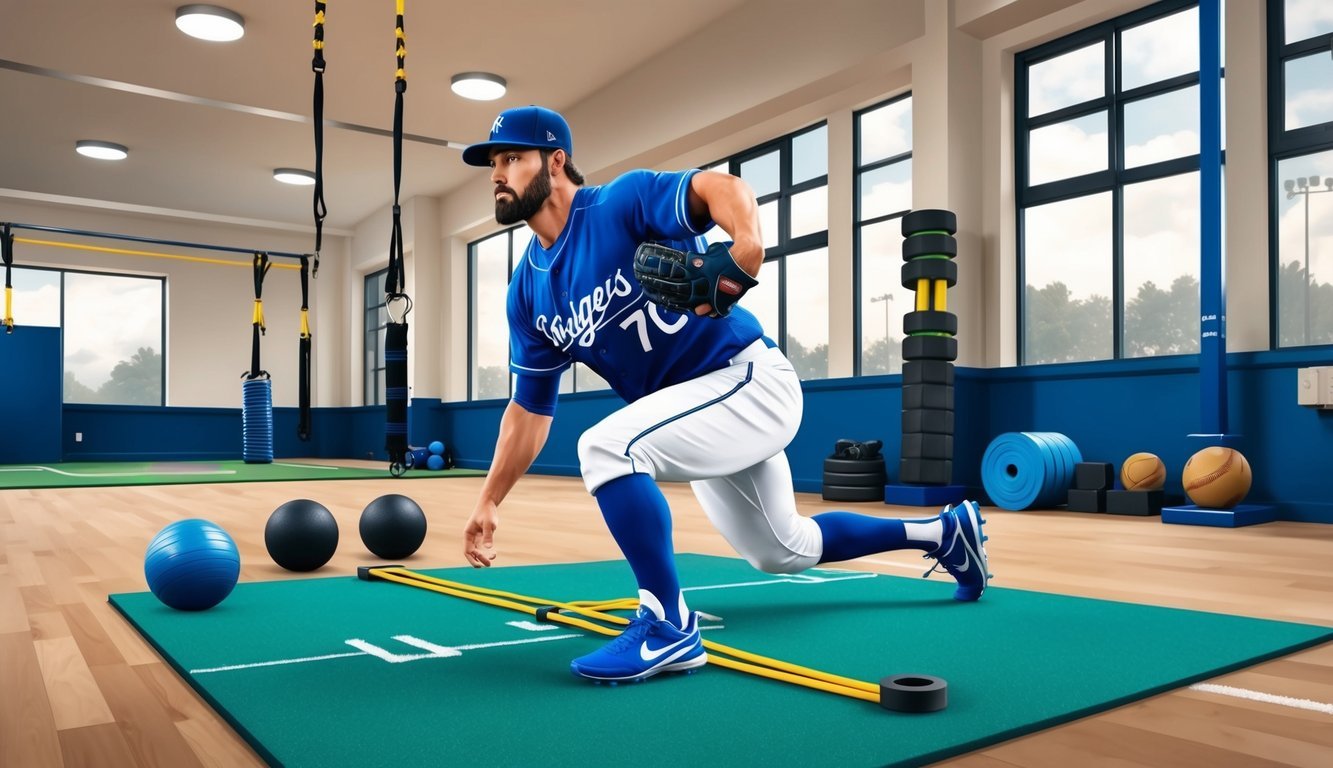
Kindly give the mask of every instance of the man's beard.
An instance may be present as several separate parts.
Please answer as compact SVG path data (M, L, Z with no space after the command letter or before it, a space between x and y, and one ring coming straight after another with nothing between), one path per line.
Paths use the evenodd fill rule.
M512 193L507 201L496 198L495 208L497 222L502 225L509 225L527 220L536 214L551 193L550 174L544 163L541 172L530 183L521 197L515 197Z

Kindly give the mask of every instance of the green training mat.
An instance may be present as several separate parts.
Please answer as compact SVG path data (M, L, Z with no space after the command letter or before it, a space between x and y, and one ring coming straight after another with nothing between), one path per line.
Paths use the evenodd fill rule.
M382 469L342 467L312 463L286 462L279 460L266 464L252 464L240 460L175 462L69 462L46 465L0 465L0 490L17 489L157 485L211 483L391 478L387 465ZM485 471L462 469L439 470L409 470L403 478L469 477L485 475Z
M569 660L595 649L608 638L563 626L535 624L528 615L394 583L340 577L242 584L218 607L199 613L173 612L147 593L111 595L110 600L184 678L271 764L293 766L583 765L588 764L823 766L915 765L943 759L1307 647L1333 637L1331 628L992 587L978 603L955 603L953 582L820 569L793 577L762 574L740 560L681 554L679 564L690 607L706 613L703 637L743 650L875 683L887 675L924 674L947 679L950 705L940 713L898 714L867 702L707 666L693 675L665 674L639 684L597 685L570 675ZM424 571L433 576L555 600L609 599L634 594L634 577L625 561L580 564Z

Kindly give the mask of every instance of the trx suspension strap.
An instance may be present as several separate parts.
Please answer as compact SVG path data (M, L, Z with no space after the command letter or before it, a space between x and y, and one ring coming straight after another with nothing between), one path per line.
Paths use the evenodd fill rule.
M262 287L264 278L272 265L266 253L255 253L253 262L255 295L252 322L252 353L250 370L241 376L246 379L243 385L243 458L246 463L271 463L273 459L273 440L271 382L268 372L261 369L260 356L260 336L266 332L262 304Z
M311 432L310 375L312 337L308 320L308 288L310 260L307 256L301 256L301 280L302 302L301 306L298 373L299 385L299 420L297 433L300 440L309 441Z
M387 322L385 346L386 388L386 449L390 462L390 471L393 476L401 476L407 469L406 457L408 447L407 414L408 381L407 358L408 314L411 310L411 301L404 289L403 243L399 197L401 183L404 93L407 85L404 71L405 49L404 18L404 0L397 0L395 104L393 135L393 175L394 195L391 236L385 285ZM395 320L394 306L402 307L401 315Z
M314 73L313 108L314 142L314 171L313 212L315 228L315 245L313 257L313 270L308 256L301 256L301 283L302 295L298 369L299 418L297 432L299 440L308 441L311 435L310 378L312 336L308 318L309 276L317 275L322 244L322 226L327 210L324 198L322 165L323 155L323 74L325 69L324 40L325 1L316 0L315 7L312 69Z
M13 333L14 323L12 312L12 279L11 275L13 256L13 238L10 223L5 223L0 231L0 254L2 254L5 270L5 292L3 324L7 335Z

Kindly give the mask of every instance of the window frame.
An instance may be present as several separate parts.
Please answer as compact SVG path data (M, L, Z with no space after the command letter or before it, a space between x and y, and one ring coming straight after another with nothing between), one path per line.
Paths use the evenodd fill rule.
M1280 201L1285 192L1277 167L1283 161L1333 150L1333 120L1290 130L1285 130L1286 84L1286 62L1316 53L1333 51L1333 31L1292 43L1285 43L1285 0L1268 0L1266 5L1267 23L1267 83L1269 226L1269 349L1305 349L1330 346L1326 344L1281 345L1279 277L1281 267L1280 220Z
M1105 21L1014 55L1014 152L1017 320L1016 357L1019 365L1040 365L1026 361L1026 210L1033 207L1110 191L1111 195L1112 279L1111 291L1112 360L1130 359L1125 357L1124 218L1124 188L1129 185L1201 170L1200 153L1126 169L1123 147L1125 106L1200 84L1200 70L1121 91L1122 68L1118 66L1123 31L1199 6L1198 0L1165 0ZM1107 113L1107 169L1036 185L1030 185L1031 130L1102 112ZM1097 42L1103 42L1104 95L1029 118L1030 71L1033 66ZM1226 152L1223 148L1221 161L1225 169Z
M913 133L913 147L905 152L863 165L861 156L862 116L904 100L912 99L913 91L909 90L853 112L853 134L852 213L853 260L852 267L853 336L854 353L852 377L863 376L863 358L864 354L862 298L863 232L866 227L901 218L911 211L911 207L863 221L860 186L863 175L878 169L913 159L915 138Z
M387 363L384 368L373 366L367 369L366 362L371 351L368 347L371 339L375 340L375 359L379 360L378 331L388 326L378 324L379 310L387 306L382 298L379 304L363 306L363 351L362 355L363 365L363 405L370 407L382 406L386 404L379 389L378 372L387 368ZM372 282L378 287L387 276L388 267L365 274L363 281L363 304L370 293L368 289ZM377 324L372 328L369 321L373 312ZM376 293L381 297L385 294L381 290Z
M725 163L728 174L740 177L741 164L778 150L779 154L779 176L778 191L755 197L758 207L777 200L778 243L765 249L763 270L768 273L777 268L778 292L778 329L768 329L770 336L775 335L782 352L787 353L787 290L786 261L788 257L828 247L829 228L794 238L789 237L792 198L800 193L828 185L830 177L826 166L825 173L795 184L791 183L792 171L793 142L797 138L822 128L827 130L828 121L823 119L792 132L701 166L701 170L717 169Z

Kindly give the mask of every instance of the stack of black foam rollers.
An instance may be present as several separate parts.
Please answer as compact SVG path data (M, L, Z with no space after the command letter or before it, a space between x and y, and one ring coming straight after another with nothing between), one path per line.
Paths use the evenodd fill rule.
M947 311L947 289L957 282L956 215L951 211L926 209L911 212L902 218L903 286L915 292L915 309L904 317L902 443L899 481L904 484L947 485L951 482L955 415L954 382L954 361L957 356L957 316Z

